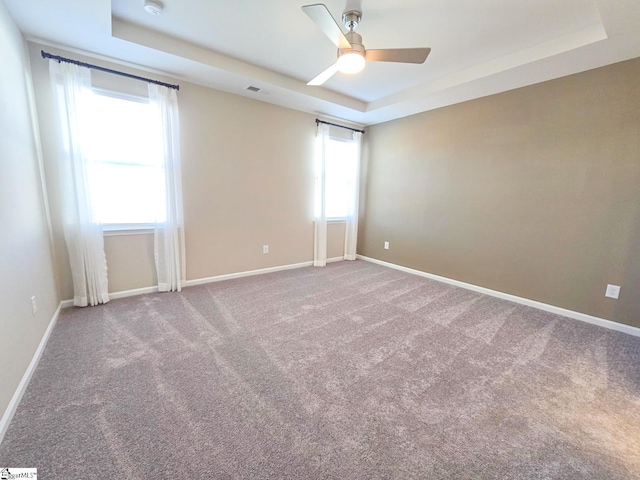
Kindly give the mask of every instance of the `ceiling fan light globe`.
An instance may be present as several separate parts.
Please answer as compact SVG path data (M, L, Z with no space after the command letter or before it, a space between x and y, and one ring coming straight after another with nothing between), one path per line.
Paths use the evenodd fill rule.
M359 72L363 70L365 66L365 60L364 56L359 53L351 52L349 53L341 54L337 62L338 69L341 73L350 74L354 74Z

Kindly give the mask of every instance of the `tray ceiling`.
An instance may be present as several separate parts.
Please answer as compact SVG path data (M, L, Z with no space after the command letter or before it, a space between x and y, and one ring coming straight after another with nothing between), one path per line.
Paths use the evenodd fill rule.
M369 63L362 73L352 76L338 73L320 88L305 84L336 60L336 48L301 10L308 1L256 0L211 0L163 0L165 11L156 17L145 12L142 0L59 0L51 3L45 0L3 0L27 38L166 73L179 78L275 104L368 125L574 73L640 56L637 27L640 23L640 2L629 0L540 0L524 2L509 0L459 0L455 2L404 0L327 0L323 1L338 21L344 9L362 9L363 19L357 30L367 48L432 47L432 52L424 65ZM256 94L246 90L248 84L263 89Z

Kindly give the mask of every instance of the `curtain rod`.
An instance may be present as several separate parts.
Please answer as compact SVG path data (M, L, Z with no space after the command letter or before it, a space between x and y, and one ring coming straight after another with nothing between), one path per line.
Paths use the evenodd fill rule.
M364 134L364 130L355 129L350 127L348 127L341 125L316 119L316 123L317 125L320 123L329 125L357 132Z
M160 85L177 90L179 90L179 85L175 85L148 78L110 69L87 63L51 54L41 50L42 58L47 58L55 60L59 62L65 62L92 69L125 77Z

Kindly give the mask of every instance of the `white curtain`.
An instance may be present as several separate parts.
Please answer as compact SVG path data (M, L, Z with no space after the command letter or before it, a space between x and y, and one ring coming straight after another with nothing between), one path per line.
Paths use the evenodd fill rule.
M165 190L164 221L157 221L155 225L154 246L155 259L158 281L158 288L160 292L180 291L185 284L186 280L184 219L183 215L179 136L180 132L177 95L174 89L150 83L148 87L149 98L151 105L155 107L160 120L164 156Z
M63 199L63 228L68 250L74 290L74 305L79 306L95 305L109 301L106 263L102 225L94 218L89 187L90 177L90 164L83 152L83 137L82 130L86 125L87 96L91 93L91 75L89 69L72 64L50 60L49 68L55 107L58 115L59 135L59 150Z
M316 137L316 149L315 158L316 166L315 170L316 174L315 195L315 223L314 246L314 266L326 266L327 252L327 230L326 207L326 160L327 144L329 140L329 125L318 123Z
M362 132L353 132L353 140L355 144L356 157L354 167L354 185L348 203L345 231L344 260L355 260L356 256L358 221L359 195L360 175L360 170L362 143Z

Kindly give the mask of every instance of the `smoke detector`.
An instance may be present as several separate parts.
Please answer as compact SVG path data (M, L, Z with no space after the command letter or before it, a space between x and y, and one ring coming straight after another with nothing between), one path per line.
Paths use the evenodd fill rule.
M144 8L149 14L156 15L160 15L163 13L164 5L158 0L145 0L144 3Z

